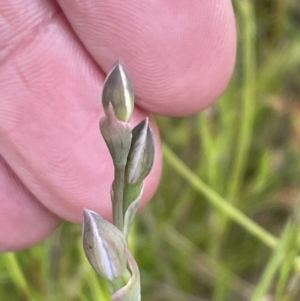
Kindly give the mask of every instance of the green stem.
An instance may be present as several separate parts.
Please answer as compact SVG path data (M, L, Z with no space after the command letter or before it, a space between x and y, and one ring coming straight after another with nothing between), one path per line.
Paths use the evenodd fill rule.
M254 236L263 242L272 249L276 247L277 243L277 238L258 225L250 219L244 214L233 206L217 193L208 186L181 161L171 150L166 144L163 144L163 149L164 157L175 170L184 178L199 192L205 196L209 202L224 214L236 222Z
M191 186L200 193L204 195L211 204L220 211L227 216L237 223L247 231L261 241L266 245L272 249L276 248L278 244L278 239L263 228L251 220L247 216L237 209L212 189L208 186L179 159L164 142L163 145L163 151L164 157L175 170L185 179L186 179ZM300 255L294 259L294 266L296 273L300 274Z
M233 169L232 176L229 182L228 195L229 201L236 205L238 199L242 180L243 180L246 163L247 163L253 128L256 95L255 94L256 67L255 46L256 31L253 5L252 1L244 0L237 1L237 6L243 19L243 26L241 27L242 31L242 54L244 75L242 95L242 106L243 104L242 115L240 118L241 123L239 127L240 128L237 139L235 149L236 154Z
M290 239L291 225L292 224L288 223L285 228L282 235L281 239L280 239L274 252L268 263L264 272L251 298L251 301L258 301L262 300L265 295L266 295L277 270L280 264L285 257L286 256L289 239Z
M123 217L123 202L124 184L125 172L125 168L121 168L115 167L115 176L114 181L112 186L113 190L112 206L113 208L113 221L114 225L122 231L123 231L124 218Z
M3 257L4 255L4 262L6 263L8 272L9 272L12 280L15 284L24 294L28 299L34 301L35 299L32 295L29 287L23 272L21 269L17 259L15 253L10 252L2 255Z

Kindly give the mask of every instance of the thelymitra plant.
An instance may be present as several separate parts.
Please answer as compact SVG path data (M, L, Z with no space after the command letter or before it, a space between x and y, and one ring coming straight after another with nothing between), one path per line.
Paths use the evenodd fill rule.
M134 109L134 92L132 83L125 67L118 61L107 76L102 90L102 104L105 114L100 120L100 131L105 141L113 161L114 169L114 179L110 190L113 218L112 223L104 219L97 213L88 209L84 209L83 228L83 247L87 258L96 272L108 281L110 288L112 301L141 301L140 284L140 276L137 264L127 247L128 236L143 192L144 180L152 168L154 157L154 144L153 135L147 118L131 129L129 122Z

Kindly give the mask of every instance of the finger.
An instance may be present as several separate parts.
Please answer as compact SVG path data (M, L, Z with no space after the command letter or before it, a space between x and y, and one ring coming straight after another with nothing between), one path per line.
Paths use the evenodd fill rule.
M11 212L21 206L27 207L29 211L25 218L29 224L30 215L29 213L37 199L49 210L58 216L74 222L80 222L83 206L98 212L105 217L111 217L111 207L109 193L113 175L112 162L105 144L99 132L98 123L101 116L100 94L104 76L76 38L62 15L54 11L53 15L27 31L25 37L12 46L7 44L7 55L0 68L0 97L2 104L0 115L0 152L6 163L26 189L24 193L24 203L20 204L11 203L7 210ZM158 184L161 167L161 156L158 133L152 122L155 134L156 152L154 167L146 182L144 201L148 200L153 194ZM23 11L24 29L34 10L27 7ZM133 124L147 116L141 109L134 112ZM43 232L23 243L25 245L37 240L49 233L49 228ZM4 214L0 221L7 229L11 223ZM10 243L14 248L18 248L17 235ZM26 232L19 227L20 235L26 236ZM35 6L36 2L31 2L27 5ZM31 194L25 195L28 190Z
M236 38L235 25L231 1L227 0L195 1L174 0L138 1L133 0L125 1L121 0L111 1L84 1L58 0L71 25L89 52L106 73L117 58L122 59L128 68L134 82L136 93L139 99L138 104L145 109L158 114L183 115L194 113L207 106L217 99L227 85L234 66Z
M0 156L0 205L1 209L0 226L0 251L14 250L28 247L42 239L54 230L58 224L58 218L38 202L35 198L20 181L18 178L7 165L5 161Z

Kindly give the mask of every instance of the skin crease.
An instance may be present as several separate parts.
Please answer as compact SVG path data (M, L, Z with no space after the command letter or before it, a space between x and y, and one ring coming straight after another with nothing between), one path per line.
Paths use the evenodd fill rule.
M106 218L111 216L109 189L113 176L112 162L98 128L99 119L103 115L100 98L104 77L118 58L122 60L132 78L135 89L137 106L132 121L134 125L150 113L180 116L196 113L216 100L225 88L232 73L235 58L236 36L234 17L230 1L223 0L199 1L168 0L136 1L131 0L91 1L62 0L57 2L42 0L5 0L0 7L0 97L1 101L0 122L0 251L16 250L28 247L38 242L51 233L62 218L77 223L81 222L83 206L96 211ZM143 204L152 197L158 185L162 162L158 130L151 120L156 142L156 155L154 167L146 182Z

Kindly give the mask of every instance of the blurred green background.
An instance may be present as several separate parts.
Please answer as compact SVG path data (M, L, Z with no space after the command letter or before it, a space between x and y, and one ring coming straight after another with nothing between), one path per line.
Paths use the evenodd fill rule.
M142 300L203 301L300 301L300 260L297 256L300 246L299 176L300 172L300 2L296 0L235 0L234 4L238 30L238 53L235 71L227 90L215 105L196 115L185 118L173 118L157 117L164 145L164 169L160 187L152 202L139 213L131 240L131 247L141 270L142 290ZM0 300L35 301L93 301L106 300L107 293L104 283L96 275L83 256L81 244L81 227L65 222L51 237L33 248L15 253L0 254Z

